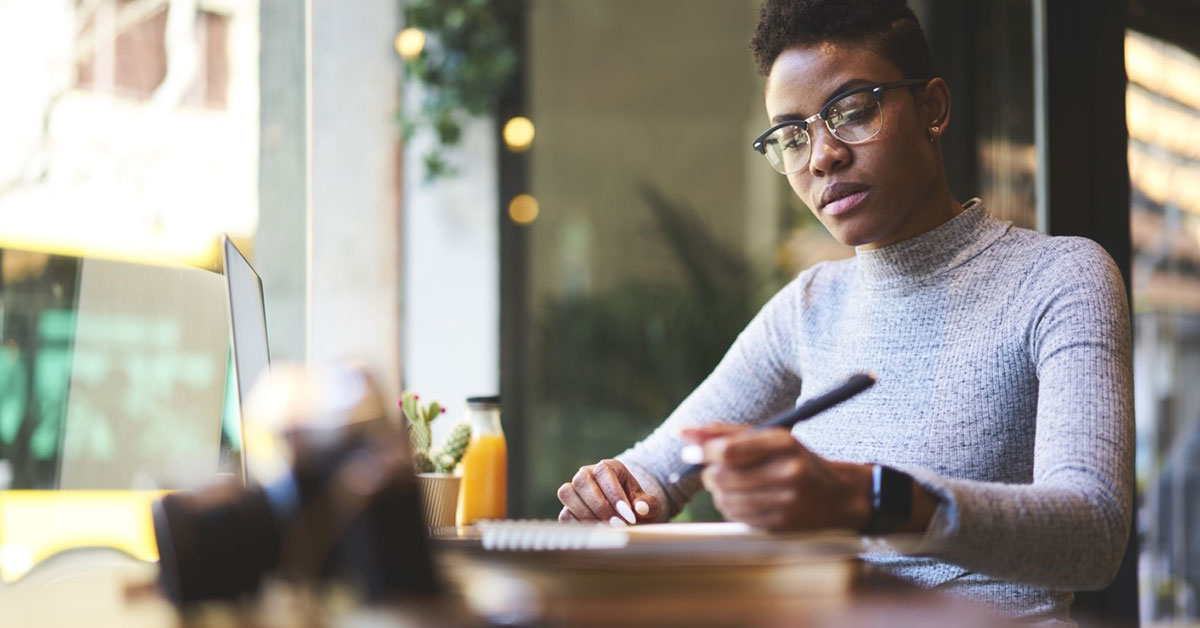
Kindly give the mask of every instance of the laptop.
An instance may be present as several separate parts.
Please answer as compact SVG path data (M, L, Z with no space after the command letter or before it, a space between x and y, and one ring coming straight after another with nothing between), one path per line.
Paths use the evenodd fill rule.
M252 387L262 374L270 369L270 361L262 282L260 277L243 254L227 236L222 236L222 249L232 343L232 361L237 399L238 421L242 438L241 447L241 472L244 481L247 477L246 461L251 454L246 445L244 425L242 419L246 400Z

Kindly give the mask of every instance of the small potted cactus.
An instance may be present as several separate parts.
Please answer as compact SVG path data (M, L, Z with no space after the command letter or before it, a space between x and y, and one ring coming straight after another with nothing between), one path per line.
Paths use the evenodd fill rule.
M410 391L405 391L400 400L400 407L409 424L414 466L426 524L432 526L454 525L460 478L454 473L469 443L471 434L469 422L461 421L453 426L437 448L432 447L431 422L446 411L436 400L423 405L418 395Z

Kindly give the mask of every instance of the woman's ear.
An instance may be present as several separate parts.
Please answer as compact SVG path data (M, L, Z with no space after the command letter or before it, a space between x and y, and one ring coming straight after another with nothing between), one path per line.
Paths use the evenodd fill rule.
M928 82L920 93L921 110L930 141L935 141L944 133L950 121L951 105L950 92L948 86L942 78L936 77Z

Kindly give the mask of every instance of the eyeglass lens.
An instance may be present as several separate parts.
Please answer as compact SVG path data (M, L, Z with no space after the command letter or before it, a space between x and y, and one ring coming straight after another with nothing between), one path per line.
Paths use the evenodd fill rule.
M840 99L828 108L825 118L826 126L838 140L848 143L860 143L873 137L880 131L882 124L882 113L877 98L870 92L859 92ZM765 155L773 167L780 172L786 174L797 172L807 166L811 150L810 134L798 123L779 128L764 140Z

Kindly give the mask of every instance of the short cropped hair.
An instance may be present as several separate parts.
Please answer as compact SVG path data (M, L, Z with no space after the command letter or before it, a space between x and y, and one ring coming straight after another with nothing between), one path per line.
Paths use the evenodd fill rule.
M750 43L758 70L764 76L768 75L773 64L780 54L791 47L826 42L862 42L893 62L907 78L934 78L936 72L929 45L920 24L904 0L765 0L760 8L759 19Z

